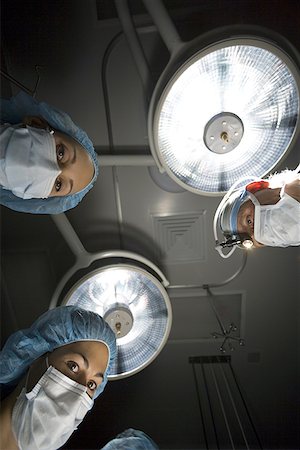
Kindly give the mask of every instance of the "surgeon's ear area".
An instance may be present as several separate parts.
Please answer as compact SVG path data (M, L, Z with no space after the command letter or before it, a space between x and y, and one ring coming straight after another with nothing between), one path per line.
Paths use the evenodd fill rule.
M300 178L299 178L298 178L287 184L286 183L285 189L285 193L299 202L300 202ZM298 175L299 177L300 177L300 175Z
M43 118L38 116L25 116L22 122L25 124L23 125L27 125L38 128L47 129L49 126L48 122Z
M250 235L252 236L250 236L253 243L253 248L260 248L265 247L265 245L257 241L254 236L254 232L253 234Z
M253 247L256 248L261 248L265 247L265 245L257 241L253 238L252 241L253 239Z
M46 372L47 368L46 358L48 354L44 354L33 362L29 368L28 374L27 377L27 392L31 391L36 384L45 372Z

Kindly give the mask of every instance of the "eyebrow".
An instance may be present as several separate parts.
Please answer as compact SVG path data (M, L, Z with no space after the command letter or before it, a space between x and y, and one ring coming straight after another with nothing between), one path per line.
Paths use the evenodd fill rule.
M74 164L76 162L77 152L75 145L73 147L73 156L71 162L71 164Z
M85 355L79 352L76 352L77 354L81 356L84 362L85 367L88 368L89 368L89 362L87 358L86 359ZM96 377L104 378L104 374L101 372L99 372L94 375Z
M73 188L73 185L74 183L72 179L70 179L70 188L67 194L64 195L69 195L71 192Z
M76 161L77 153L75 145L73 147L73 156L71 160L71 164L74 164ZM70 188L67 194L64 195L69 195L71 192L73 188L74 183L72 179L70 179Z

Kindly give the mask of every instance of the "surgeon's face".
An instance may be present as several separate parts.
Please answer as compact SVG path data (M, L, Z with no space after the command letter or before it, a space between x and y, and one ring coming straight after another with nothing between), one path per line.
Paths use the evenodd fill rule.
M255 208L251 200L248 200L244 203L243 203L239 210L237 218L237 227L239 235L246 235L250 237L255 247L260 247L263 245L254 239L254 233Z
M251 236L253 235L254 229L254 205L251 200L248 200L244 203L243 203L239 210L237 220L237 226L239 234L245 234Z
M76 193L83 189L92 181L94 174L94 166L86 150L74 139L70 136L57 130L54 130L54 135L56 150L56 154L57 160L61 173L56 179L50 194L50 196L63 196ZM27 116L23 118L23 123L26 125L47 129L49 125L42 117L32 116Z
M252 240L255 247L261 247L264 245L257 241L254 237L255 206L251 200L247 200L240 208L238 214L237 221L237 225L239 234L244 235L250 236ZM280 197L280 188L265 188L258 191L254 194L256 198L261 205L271 205L275 204L279 201Z
M58 348L48 355L48 363L73 380L87 387L87 392L92 398L98 386L102 383L105 371L108 364L109 354L107 346L103 343L95 341L81 341L69 344L68 344Z
M61 173L55 180L50 196L63 196L76 193L85 188L91 181L94 175L94 166L86 150L74 139L68 135L59 131L55 131L53 136L55 140L57 160Z

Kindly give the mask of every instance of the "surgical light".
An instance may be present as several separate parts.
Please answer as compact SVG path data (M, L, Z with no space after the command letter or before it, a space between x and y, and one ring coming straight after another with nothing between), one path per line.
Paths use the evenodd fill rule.
M169 298L161 282L153 275L143 268L130 264L118 264L105 266L90 272L77 282L70 290L66 296L63 303L69 305L75 305L95 312L104 317L115 333L117 341L118 354L109 377L111 379L118 379L127 377L141 370L153 361L166 343L170 331L172 316L171 307Z
M250 174L262 177L271 171L288 151L299 130L299 72L294 62L283 50L262 38L246 37L224 39L195 52L182 64L168 80L160 80L162 85L157 87L150 106L149 129L151 150L161 170L167 172L170 177L183 187L195 193L211 195L225 193L237 179Z

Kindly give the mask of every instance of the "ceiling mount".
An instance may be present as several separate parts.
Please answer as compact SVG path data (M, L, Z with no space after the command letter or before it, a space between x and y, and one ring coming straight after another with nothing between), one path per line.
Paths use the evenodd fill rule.
M128 334L132 328L133 324L133 316L127 304L120 304L116 302L104 313L103 317L110 326L116 335L116 339L122 338Z
M239 117L232 113L226 112L222 112L212 117L207 123L204 130L204 134L203 138L206 146L210 150L215 153L220 154L224 154L229 152L236 148L239 144L243 136L243 123Z

